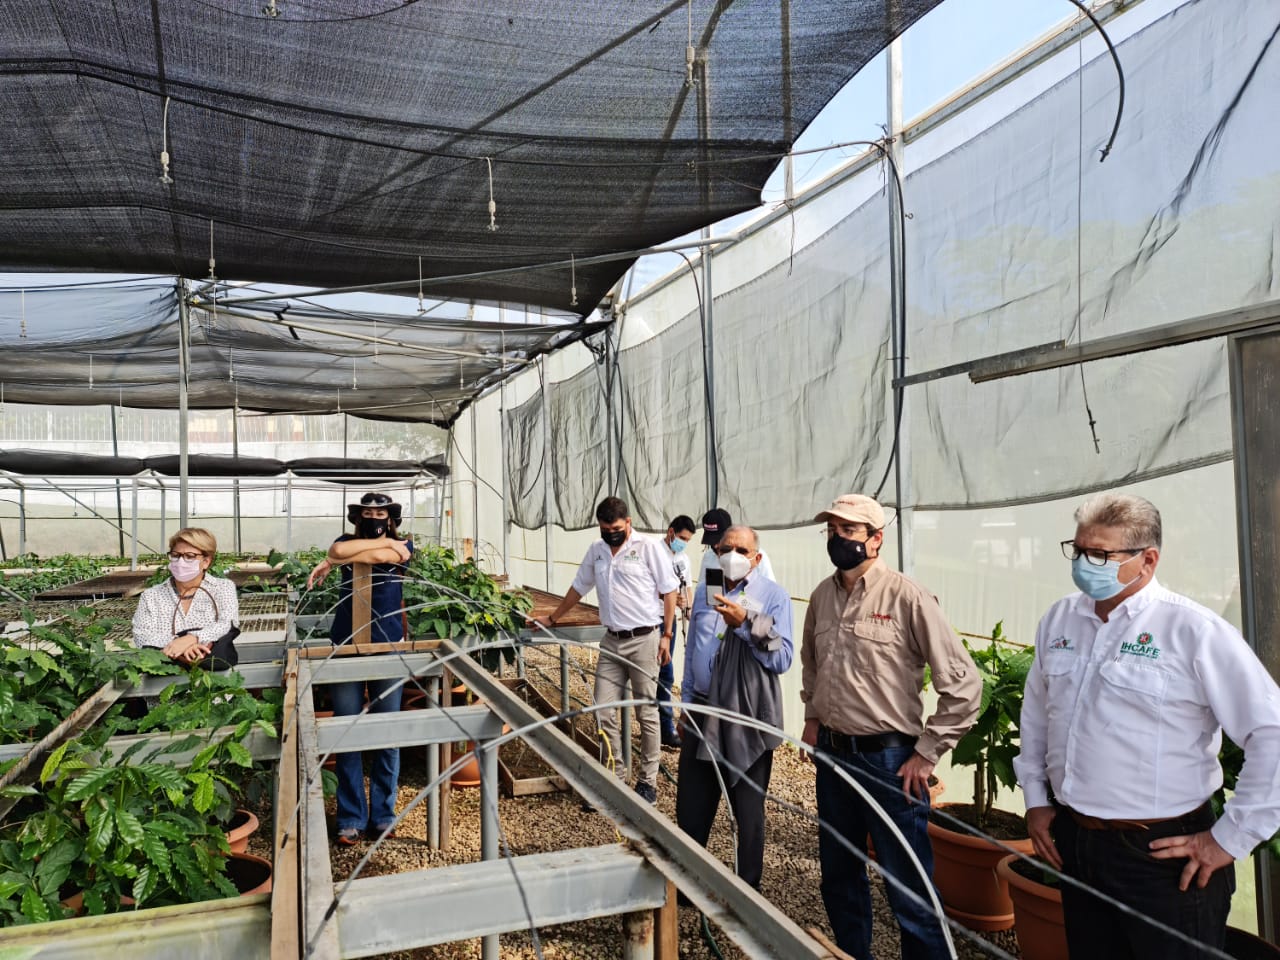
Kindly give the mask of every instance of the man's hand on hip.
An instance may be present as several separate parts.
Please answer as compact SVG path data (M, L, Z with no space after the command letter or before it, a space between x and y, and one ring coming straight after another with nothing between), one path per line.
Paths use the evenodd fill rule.
M819 727L819 721L815 718L806 720L801 739L803 743L816 750L816 744ZM813 762L813 756L805 751L802 755L806 760Z
M928 781L936 765L919 754L913 752L912 756L897 770L897 775L903 778L903 792L908 798L922 800L928 796L929 785Z
M1025 812L1029 836L1032 842L1035 853L1057 870L1062 870L1062 860L1051 834L1050 827L1057 814L1057 810L1051 805L1030 808Z
M1234 857L1223 849L1209 831L1205 830L1199 833L1162 838L1151 841L1148 846L1153 857L1159 859L1187 858L1187 863L1180 877L1179 890L1186 892L1194 878L1199 888L1207 887L1213 872L1234 862Z

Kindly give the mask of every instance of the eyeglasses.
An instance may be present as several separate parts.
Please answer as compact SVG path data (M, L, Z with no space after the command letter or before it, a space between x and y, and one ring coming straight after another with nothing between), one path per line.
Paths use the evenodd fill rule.
M1060 545L1064 556L1069 560L1074 561L1083 555L1089 564L1097 566L1105 566L1113 556L1140 553L1148 547L1128 548L1117 550L1105 550L1086 548L1082 548L1072 540L1063 540Z
M171 560L184 560L189 561L198 560L203 558L203 554L199 553L185 553L173 552L168 555Z
M865 524L843 524L835 526L829 524L824 527L819 528L818 532L825 539L837 536L846 539L853 539L855 535L866 533L870 535Z
M752 557L752 550L743 546L736 547L722 546L717 546L712 548L713 552L718 556L723 556L730 552L735 552L745 557Z

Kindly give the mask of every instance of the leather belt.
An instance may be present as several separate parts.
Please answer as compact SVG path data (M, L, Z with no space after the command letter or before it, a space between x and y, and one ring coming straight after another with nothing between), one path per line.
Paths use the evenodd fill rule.
M894 731L868 735L848 735L823 727L834 750L844 753L868 753L904 747L913 749L919 738Z
M1205 801L1199 807L1185 814L1169 817L1145 819L1102 818L1084 814L1069 807L1063 807L1077 824L1086 830L1103 831L1132 831L1147 830L1156 825L1201 814L1210 809L1209 801Z
M607 627L607 633L611 636L621 639L629 639L645 635L656 630L660 630L660 625L645 626L624 630L614 630Z

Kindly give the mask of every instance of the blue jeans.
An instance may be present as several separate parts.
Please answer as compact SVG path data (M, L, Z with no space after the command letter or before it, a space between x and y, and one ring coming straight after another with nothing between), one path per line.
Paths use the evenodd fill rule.
M673 716L673 709L670 704L671 698L671 691L674 681L674 657L679 633L680 619L678 615L673 623L673 635L671 640L670 653L672 659L660 667L658 674L657 699L659 703L661 730L662 736L669 737L678 735Z
M358 752L336 754L337 794L337 827L339 831L353 828L368 831L379 830L394 821L400 759L398 747L365 752L371 760L369 796L366 803L363 768L363 754ZM363 708L366 686L370 703L369 714L399 712L403 687L397 680L385 679L341 683L328 686L335 717L358 715ZM382 697L392 686L397 688Z
M835 830L865 855L868 833L874 844L878 862L887 874L898 879L928 903L929 897L917 870L896 838L854 789L819 759L817 765L816 793L819 819L819 850L822 873L821 892L837 945L848 954L870 960L873 922L869 884L864 863L832 834ZM910 803L902 792L902 779L895 773L914 752L909 746L868 753L836 752L824 728L819 732L817 749L840 764L881 805L907 840L925 870L932 877L933 863L931 844L927 832L929 801ZM886 883L886 894L901 931L902 960L945 960L949 955L940 922L930 907L914 903L894 884Z

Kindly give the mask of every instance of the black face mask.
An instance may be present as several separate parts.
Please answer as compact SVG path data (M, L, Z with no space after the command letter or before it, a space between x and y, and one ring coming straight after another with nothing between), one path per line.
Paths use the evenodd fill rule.
M388 532L388 520L384 518L361 517L357 525L357 530L361 538L368 539L377 539L383 537Z
M606 531L602 530L600 535L602 540L610 547L617 547L622 545L626 540L629 532L624 528L623 530L613 531Z
M865 542L846 539L837 535L829 537L827 541L827 552L832 563L841 570L852 570L868 559Z

